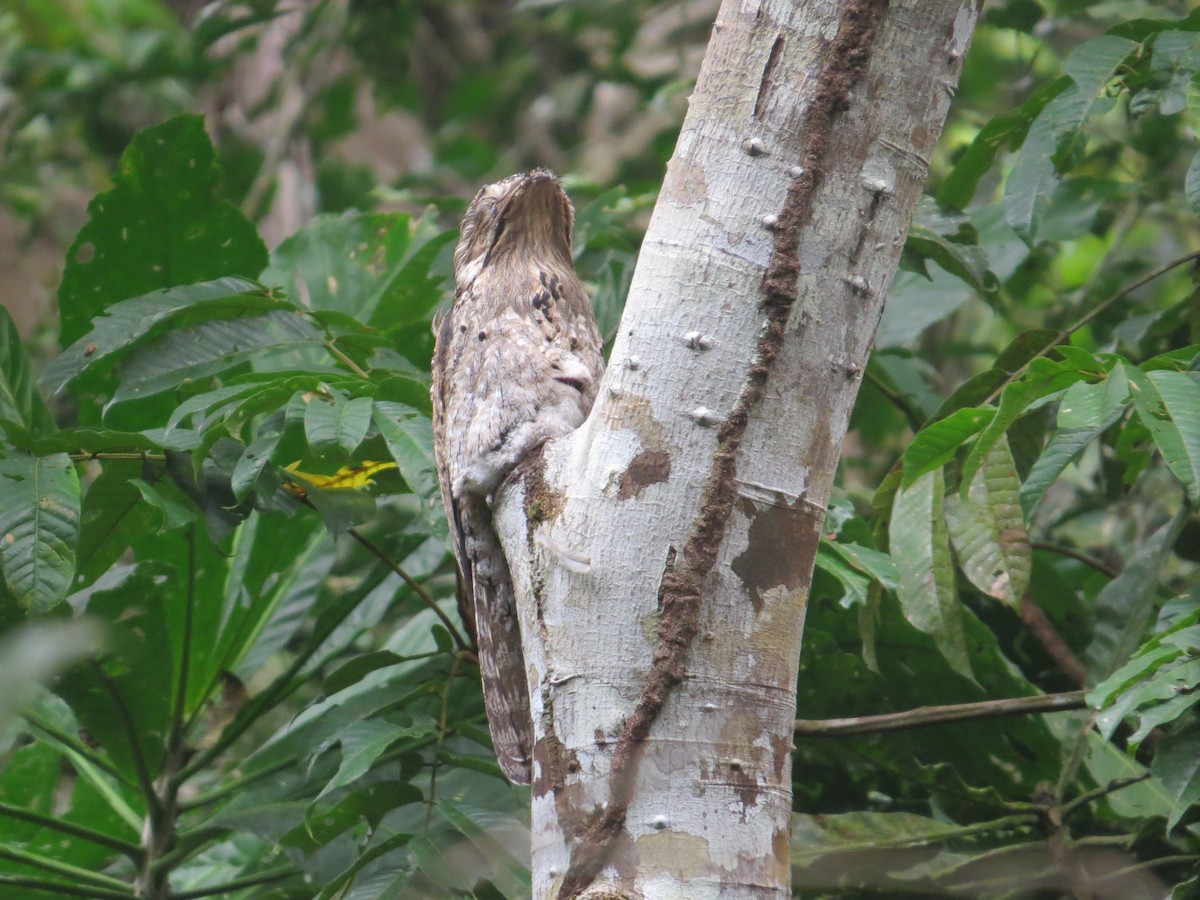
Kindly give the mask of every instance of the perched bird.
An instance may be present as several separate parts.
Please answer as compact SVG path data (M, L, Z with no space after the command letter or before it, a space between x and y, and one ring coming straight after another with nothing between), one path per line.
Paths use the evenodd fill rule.
M439 479L469 613L473 618L489 726L501 769L513 783L528 784L531 776L532 728L527 677L509 568L492 521L492 495L519 462L549 440L579 428L591 408L603 369L602 344L588 297L574 269L572 253L574 209L553 173L541 169L511 176L481 189L467 209L455 253L455 295L452 308L436 325L432 394L435 450Z

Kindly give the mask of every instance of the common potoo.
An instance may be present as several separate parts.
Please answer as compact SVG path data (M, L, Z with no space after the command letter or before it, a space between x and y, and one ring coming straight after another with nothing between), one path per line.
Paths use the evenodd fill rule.
M580 427L592 405L603 366L600 338L588 298L574 268L572 254L574 208L555 177L546 169L515 175L480 189L466 212L455 252L455 298L449 313L437 324L432 389L435 450L440 484L469 609L473 615L489 727L502 771L514 783L530 783L532 732L528 684L509 569L491 519L492 494L521 460L547 441Z

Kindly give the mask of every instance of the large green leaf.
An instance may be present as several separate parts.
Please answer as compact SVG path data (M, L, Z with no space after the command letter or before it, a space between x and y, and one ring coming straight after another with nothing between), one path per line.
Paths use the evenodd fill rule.
M371 422L372 400L366 397L347 398L339 393L331 392L325 396L312 396L307 403L304 421L306 435L311 448L322 454L340 450L347 455L353 454L365 437Z
M993 409L984 407L966 407L955 411L949 415L922 428L904 453L903 484L908 486L927 473L939 468L952 459L965 442L985 428L992 420L997 412Z
M1191 373L1162 370L1146 372L1129 366L1128 373L1135 406L1142 421L1149 430L1168 467L1180 481L1193 504L1200 503L1200 381Z
M993 447L1016 421L1034 402L1069 387L1091 374L1071 365L1052 361L1044 358L1035 358L1022 378L1008 385L1002 392L996 414L978 436L963 465L962 480L963 485L969 485Z
M304 316L285 310L276 310L261 316L253 315L231 319L205 322L168 332L158 339L129 353L119 366L120 387L113 398L114 402L177 388L181 384L223 371L246 359L261 357L269 351L279 352L304 347L317 347L320 343L318 332Z
M1193 723L1192 727L1167 735L1158 748L1151 768L1175 802L1168 817L1167 828L1172 830L1186 814L1200 802L1200 729Z
M430 265L438 250L454 237L454 231L439 231L430 216L414 220L405 213L321 217L286 240L271 253L271 265L262 275L267 284L282 284L293 297L303 297L311 309L341 312L378 328L423 318L440 299L439 283L430 276Z
M1028 586L1031 567L1031 549L1019 499L1020 483L1007 441L1000 441L995 444L966 490L945 499L947 525L961 569L974 586L985 594L1015 607Z
M981 128L937 191L937 202L943 206L955 209L965 209L971 201L981 178L991 170L998 152L1008 142L1018 146L1023 141L1030 125L1053 99L1071 87L1070 79L1061 77L1036 89L1017 110L1000 114L988 122Z
M1129 389L1123 366L1118 365L1104 380L1096 383L1078 382L1068 388L1059 405L1055 431L1037 459L1021 487L1022 508L1027 516L1031 516L1045 492L1072 460L1076 459L1084 447L1117 421L1123 413L1128 399Z
M35 436L44 435L54 430L54 421L37 391L23 343L14 323L6 308L0 305L0 419L10 420L23 426Z
M429 419L405 404L387 401L375 401L372 420L387 446L409 488L421 499L423 514L438 533L445 533L445 516L441 508L436 466L433 451L432 423Z
M0 566L9 589L32 613L45 611L61 601L68 593L75 570L80 523L80 484L75 467L69 456L61 453L46 457L17 456L0 460Z
M209 320L230 319L259 314L276 309L292 309L291 304L265 290L256 282L231 277L160 290L111 304L92 324L91 330L71 345L47 368L41 380L56 393L88 369L100 363L111 364L114 358L181 324Z
M1119 574L1100 592L1095 601L1095 621L1091 641L1085 651L1090 683L1098 683L1109 677L1132 656L1154 610L1160 575L1186 518L1186 507L1172 519L1158 528L1138 549Z
M104 625L108 633L107 654L103 663L77 666L63 676L56 687L57 693L66 700L90 738L101 744L127 782L137 784L143 771L151 780L158 775L164 758L175 675L175 660L163 596L165 585L179 585L181 573L167 565L142 565L125 573L125 578L90 594L86 607L89 615Z
M94 198L89 206L90 218L78 234L70 250L58 296L62 320L59 346L66 347L81 339L92 320L116 302L166 288L206 281L224 276L257 277L267 263L267 252L253 225L236 208L216 195L219 172L201 117L187 114L138 132L122 156L111 190Z
M954 583L954 573L944 514L944 486L941 470L935 470L921 477L908 487L897 490L892 510L889 552L899 572L897 592L906 619L918 629L933 637L951 667L966 678L973 678L958 597Z
M1006 218L1015 231L1030 244L1036 239L1040 222L1049 207L1063 156L1076 152L1083 141L1083 128L1089 116L1098 109L1110 106L1113 101L1106 94L1108 85L1125 59L1138 48L1134 42L1110 34L1091 39L1077 48L1067 58L1064 69L1074 85L1048 103L1034 122L1006 181L1004 199Z

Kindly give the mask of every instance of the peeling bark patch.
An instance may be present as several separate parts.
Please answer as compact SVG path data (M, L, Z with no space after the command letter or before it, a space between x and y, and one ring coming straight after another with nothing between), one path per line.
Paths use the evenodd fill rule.
M760 510L750 500L741 500L738 507L750 521L748 547L733 562L731 568L743 583L757 612L763 610L763 592L782 585L792 592L799 589L803 581L804 570L803 559L808 557L800 551L806 545L805 534L798 528L793 507L770 507Z
M667 481L671 471L671 456L666 450L642 450L632 460L622 476L617 497L622 501L640 496L641 492L650 485Z
M782 347L791 310L798 294L800 232L810 222L815 194L824 171L834 117L849 108L852 90L867 71L876 35L889 6L889 0L848 0L835 38L828 47L802 127L807 136L802 161L802 173L791 181L774 236L774 248L763 283L763 306L766 318L755 356L735 404L718 431L712 468L702 494L701 505L677 565L667 565L661 580L660 599L662 613L652 665L634 712L629 716L614 751L609 778L610 801L572 846L570 864L559 889L558 900L569 900L582 894L610 858L613 846L622 833L636 778L642 747L672 688L684 678L686 656L698 633L703 583L714 567L737 496L737 458L752 409L762 400L774 360Z

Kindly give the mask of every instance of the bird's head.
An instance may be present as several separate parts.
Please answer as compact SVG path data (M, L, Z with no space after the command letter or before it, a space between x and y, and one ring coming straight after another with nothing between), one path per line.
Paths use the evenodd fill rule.
M470 284L485 267L510 259L521 257L536 259L556 258L570 266L574 218L573 206L553 173L545 169L537 169L525 174L517 174L481 188L467 209L454 255L456 284L461 289Z

